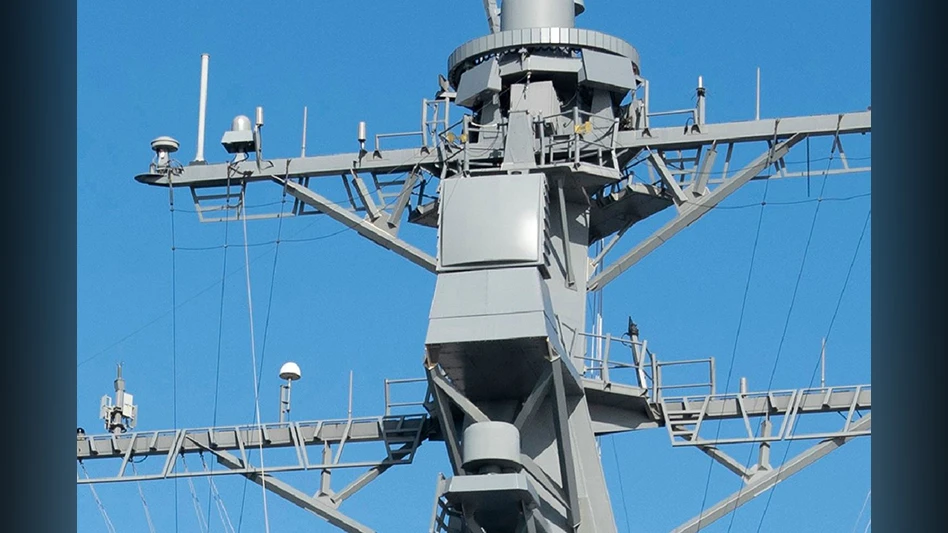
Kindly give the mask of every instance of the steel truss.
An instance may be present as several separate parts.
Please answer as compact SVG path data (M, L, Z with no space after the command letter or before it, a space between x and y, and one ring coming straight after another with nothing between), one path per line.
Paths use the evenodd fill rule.
M479 314L447 303L436 341L426 340L427 414L349 420L79 437L76 460L83 462L107 458L120 462L117 475L77 480L92 483L239 473L347 531L366 532L370 529L338 513L337 504L392 466L409 463L423 440L443 440L454 477L439 478L430 531L484 532L475 511L484 493L517 502L515 531L587 533L616 531L593 436L665 426L673 446L695 446L744 479L746 487L676 530L692 532L715 520L853 438L870 434L871 387L862 386L719 394L715 391L713 358L688 362L709 366L708 383L664 384L661 369L683 361L658 361L634 334L630 340L631 362L621 362L610 356L608 346L617 339L605 335L606 351L593 357L582 349L585 295L598 291L752 180L811 177L811 171L790 171L787 158L792 149L817 137L830 140L830 164L822 175L868 172L870 166L850 166L842 139L871 132L871 111L711 124L705 123L703 92L696 109L661 113L649 111L646 81L644 103L635 96L641 85L636 50L621 40L583 29L532 30L530 24L503 30L495 2L484 1L491 34L465 44L452 54L448 78L454 87L472 69L489 68L500 56L523 60L533 50L563 47L563 58L536 54L537 63L557 73L579 71L577 52L608 61L622 61L634 81L623 89L640 109L623 116L614 113L615 85L585 87L610 104L593 113L591 104L561 104L549 113L497 108L494 123L477 124L471 114L452 124L448 113L458 95L444 79L438 97L422 102L421 131L377 135L371 152L361 126L358 152L325 156L271 159L263 157L257 125L254 153L239 153L230 163L179 165L160 152L140 183L189 189L201 221L324 214L373 242L434 273L450 287L448 301L462 290L489 290L487 270L518 291L521 318L504 309ZM534 212L545 256L534 262L493 258L487 245L480 262L445 269L441 258L399 237L402 221L438 229L441 241L442 185L455 178L506 178L509 172L540 176L542 206ZM516 472L484 474L465 469L463 433L472 423L505 422L525 434L544 435L521 452ZM605 258L633 225L669 208L675 212L668 222L610 263ZM265 183L294 201L290 212L249 213L249 187ZM310 497L272 477L272 473L313 469L325 473L321 491ZM769 463L769 447L774 441L817 438L819 443L775 470ZM384 442L386 456L378 462L341 462L343 447L358 442ZM800 416L843 412L843 428L835 432L795 432ZM252 465L247 450L281 448L296 450L296 462L263 469ZM174 470L179 455L212 453L227 471L187 473ZM741 420L745 430L742 436L708 439L699 434L704 421ZM718 447L744 443L760 445L759 464L747 469ZM328 489L328 472L347 467L369 468L364 475L336 494ZM138 476L124 472L131 458L144 456L165 457L161 473ZM512 352L519 357L510 392L490 383L490 372L503 372ZM691 116L684 126L650 127L649 118L680 113ZM381 140L392 137L418 137L420 146L385 150ZM707 393L672 398L667 390L708 387ZM507 338L487 338L500 322L511 327ZM323 446L322 462L310 462L307 448ZM598 241L604 246L596 257L579 257ZM614 379L624 369L635 374L630 385ZM501 207L519 215L516 198ZM761 432L754 432L750 419L762 419ZM743 159L751 145L759 148L754 157ZM514 59L503 66L511 72L520 67ZM463 322L474 315L485 322ZM774 417L783 417L775 433Z

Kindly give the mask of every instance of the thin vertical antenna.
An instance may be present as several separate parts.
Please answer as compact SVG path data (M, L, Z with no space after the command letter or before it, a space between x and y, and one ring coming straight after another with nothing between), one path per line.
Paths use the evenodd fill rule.
M644 81L644 90L643 101L645 109L644 116L644 128L649 130L649 122L648 118L649 114L649 102L650 98L649 91L649 82L646 78Z
M697 100L697 114L696 121L698 126L704 125L705 121L705 116L706 104L705 100L706 94L706 90L703 84L703 76L698 76L698 85L696 90Z
M348 419L352 420L352 408L353 386L353 371L350 369L349 384L348 410Z
M205 162L204 155L205 131L207 91L209 54L205 53L201 57L201 68L200 87L199 106L197 150L194 162L201 163Z
M821 388L825 388L825 351L826 339L825 336L822 340L821 353Z
M756 99L755 116L755 120L760 120L760 67L758 67L756 77Z
M302 136L301 151L301 157L305 157L306 151L307 122L308 116L308 108L304 105L303 122Z

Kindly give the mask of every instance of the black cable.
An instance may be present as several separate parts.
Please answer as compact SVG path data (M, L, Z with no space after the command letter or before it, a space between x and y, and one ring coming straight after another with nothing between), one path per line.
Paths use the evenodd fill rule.
M176 378L176 306L176 255L175 242L174 187L171 181L173 172L168 174L169 182L169 205L171 236L172 266L171 272L172 282L172 395L173 428L177 431L177 401ZM174 484L174 493L175 531L178 532L178 481L176 477Z
M626 532L631 533L632 531L630 524L626 496L625 496L621 470L616 449L615 440L615 435L611 437L612 443L613 453L616 464L617 471L620 490L620 495L622 499L624 515L626 526Z
M268 303L261 349L261 359L259 364L256 395L259 395L259 389L262 378L268 333L271 314L277 264L279 253L279 247L281 240L283 218L282 215L279 219L276 238L273 263L271 271L271 277L268 298ZM285 209L286 197L286 190L284 187L283 200L283 206L281 206L281 216ZM288 172L289 163L287 163L287 170ZM288 179L288 173L286 179Z
M761 232L764 209L767 204L766 200L769 187L769 179L765 184L765 188L759 204L760 208L748 271L743 294L740 313L734 341L724 391L728 390L731 380L745 314L747 301ZM714 460L709 456L709 463L697 528L700 529L702 516L706 506ZM715 440L719 439L722 423L718 421Z
M842 300L849 282L860 249L870 222L871 212L871 208L867 215L843 284L825 338L827 342L830 335L841 305ZM776 482L769 492L767 500L758 525L757 532L759 533L769 508L777 484ZM779 476L789 454L790 447L789 443L785 449L781 463L780 469L778 469L776 481L779 482ZM808 384L808 388L812 388L820 363L820 358L817 358L817 363L812 373Z
M775 377L783 347L785 342L792 314L799 288L805 268L806 262L818 219L818 215L822 204L822 197L826 187L828 171L832 163L832 157L835 153L836 145L834 141L831 153L831 157L822 176L822 180L821 187L816 208L814 212L806 241L800 266L795 282L782 334L780 339L775 357L774 364L767 385L766 390L771 390ZM789 451L789 443L786 450Z
M217 421L219 394L222 348L224 309L227 268L228 234L229 222L225 219L224 227L222 262L221 285L219 311L219 325L216 362L215 379L215 392L213 405L212 426L217 426ZM208 505L206 523L210 524L212 489L212 480L209 480L208 495ZM229 203L230 197L231 179L230 172L228 172L225 203ZM213 472L214 463L210 466Z

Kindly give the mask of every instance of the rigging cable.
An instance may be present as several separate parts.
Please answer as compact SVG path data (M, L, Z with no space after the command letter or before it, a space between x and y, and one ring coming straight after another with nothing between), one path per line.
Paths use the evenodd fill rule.
M827 166L822 175L820 193L818 198L814 199L817 203L806 245L804 251L804 255L798 275L786 321L772 372L768 383L767 390L771 389L774 379L777 364L786 334L793 306L803 271L820 206L828 199L823 198L829 170L832 164L837 144L834 140L830 155L826 160ZM810 172L809 149L809 137L807 137L807 195L810 195L809 182ZM730 513L728 532L731 530L737 513L737 506ZM754 447L750 447L745 465L748 469L754 453ZM738 499L744 489L746 484L742 482L738 490ZM854 196L850 198L870 196L866 194ZM787 459L785 454L783 460Z
M274 255L270 282L266 315L261 350L261 355L258 372L257 385L257 394L259 394L259 384L262 379L263 365L266 354L266 348L272 308L272 304L276 274L277 264L279 254L283 222L283 214L285 210L287 195L287 184L289 180L289 160L287 160L284 181L281 211L279 218L275 243Z
M177 357L176 352L176 260L174 189L173 179L174 169L168 171L169 189L169 202L171 239L172 273L171 271L172 282L172 407L173 429L177 430L177 388L176 379L177 375L176 368ZM175 532L178 533L178 479L174 480L174 502L175 526Z
M223 222L224 227L222 261L221 286L219 312L219 326L217 348L217 357L216 361L214 397L212 421L212 426L216 427L217 423L219 394L220 392L220 378L224 314L225 290L226 286L227 268L228 236L229 222L226 218ZM229 207L231 195L231 170L228 166L225 198L225 202ZM213 486L213 481L209 487L207 516L206 521L210 523L211 501L211 493ZM213 463L210 471L213 471Z
M821 187L811 222L811 224L805 245L802 259L795 283L782 334L780 339L771 374L768 383L767 390L769 390L772 386L788 330L793 310L805 267L816 226L824 192L827 182L827 176L835 154L837 143L834 142L826 168L823 173ZM838 138L839 124L837 127L837 140Z
M259 365L259 370L255 370L257 373L255 388L255 394L259 396L259 384L262 379L263 365L266 353L266 345L267 341L272 307L273 291L282 233L282 229L287 197L287 184L289 180L289 159L286 164L286 168L284 178L283 193L277 231L277 236L275 242L273 265L272 265L267 308L261 352L261 359ZM242 491L240 510L238 521L238 532L241 528L248 480L245 478ZM348 226L332 234L336 235L350 229Z
M76 364L79 368L119 345L157 322L174 311L174 309L169 309L137 329ZM291 242L298 243L316 241L334 237L352 228L347 226L341 230L309 238L293 239L284 239L280 242ZM182 307L217 286L216 281L180 303L177 307ZM198 247L189 247L175 246L175 251L200 251L222 249L224 246ZM316 224L318 219L291 234L291 236L299 235ZM249 244L253 247L275 244L274 240L265 242ZM252 258L251 264L268 255L268 251ZM197 211L179 208L175 208L176 212L198 213ZM242 267L227 273L228 278L233 275L243 271ZM273 202L247 207L266 207L280 202ZM409 165L403 165L394 170L397 171ZM371 192L381 191L381 185ZM232 219L215 220L227 222ZM333 203L341 203L341 201L334 201Z
M778 346L772 371L765 390L770 390L772 387L783 346L786 339L790 321L798 292L816 225L827 181L827 176L833 161L837 144L834 140L831 150L830 155L827 159L827 166L822 175L821 186L819 194L804 249L800 267L797 275L788 310L783 330ZM731 530L739 507L735 506L730 513L728 532ZM751 447L745 465L749 466L755 448ZM738 490L738 500L746 484L742 482Z
M99 511L105 522L108 530L111 533L117 533L107 513L103 503L101 501L95 489L93 483L88 483L89 487ZM84 464L80 462L80 467L88 480L90 477L86 469Z
M194 486L193 477L189 475L187 479L194 509L200 528L204 533L208 533L208 525L203 516L201 505ZM189 472L186 462L186 455L182 453L181 458L184 472L187 473Z
M222 498L212 476L208 476L209 487L212 493L212 498L218 511L219 516L226 532L234 533L234 528L228 514ZM203 452L199 454L204 471L208 471L207 463L206 463Z
M264 334L259 374L257 370L258 366L254 357L254 386L256 411L259 425L259 382L262 377L262 368L272 303L273 289L280 242L311 242L337 236L354 228L356 225L343 222L344 228L328 234L310 238L296 239L281 239L283 216L285 208L287 189L287 184L289 180L289 162L288 160L283 182L283 199L279 219L277 240L263 243L249 244L247 240L246 217L242 217L244 221L244 240L245 256L249 247L270 244L275 244L273 269L271 273L270 293L268 299L267 315ZM240 532L242 528L242 522L246 495L247 479L244 481L237 527L236 532ZM291 235L301 233L316 223L315 221ZM403 165L391 171L395 173L409 165ZM245 200L245 193L242 194L241 206ZM379 185L372 193L382 189ZM266 254L266 252L257 257L254 261ZM261 463L262 461L262 441L261 443ZM248 299L249 295L249 277L248 279Z
M252 370L255 410L255 420L262 433L259 399L259 389L257 375L257 365L254 332L254 326L249 253L247 230L247 214L245 209L246 193L246 183L242 184L240 201L242 216L241 216L243 232L246 280L249 322L252 363ZM270 532L268 511L264 459L263 441L262 437L259 441L260 463L260 474L263 504L265 532Z
M633 531L630 525L627 505L627 501L625 496L621 470L616 449L615 438L614 434L611 439L612 443L613 453L616 464L621 498L622 498L624 515L626 526L626 531L630 533Z
M833 161L837 145L838 133L838 124L837 133L832 146L826 169L824 170L821 181L821 186L816 207L814 211L806 242L804 248L803 255L794 286L782 334L780 339L766 390L771 390L788 330L799 287L804 273L806 262L822 204L821 200L827 183L827 175ZM768 496L767 502L758 527L758 533L770 503L776 483L775 483ZM783 467L790 448L788 443L776 478L779 483L779 474Z
M143 507L148 528L150 533L156 533L156 529L152 520L150 510L147 504L141 483L138 480L136 483L141 502ZM137 468L134 461L130 461L133 475L138 476Z
M856 533L857 528L859 523L868 504L871 496L871 487L867 493L867 494L861 509L854 524L852 529L852 533ZM870 514L870 523L871 521L871 512ZM867 530L869 526L867 523Z
M827 333L825 337L825 342L828 343L830 335L841 305L843 297L848 286L855 263L871 219L871 208L868 212L861 232L841 290L836 305L833 316L828 327ZM772 500L776 485L779 481L791 446L788 444L783 455L781 467L777 471L775 484L770 489L767 500L758 525L757 532L759 533L760 531ZM811 375L808 388L812 388L820 363L820 358L817 358L817 362Z
M742 299L740 312L730 359L725 385L725 392L729 388L732 376L744 320L747 303L760 237L764 212L769 188L770 180L766 180L761 200L753 245ZM714 458L709 457L709 463L697 528L700 529L703 514L706 506L713 466L715 462ZM719 421L716 428L715 441L720 437L722 422ZM772 148L771 155L768 160L772 158Z

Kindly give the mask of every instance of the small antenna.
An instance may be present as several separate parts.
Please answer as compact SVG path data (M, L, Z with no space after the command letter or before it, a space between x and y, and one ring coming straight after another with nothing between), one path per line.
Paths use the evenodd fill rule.
M825 388L825 355L826 339L825 336L822 340L821 353L821 388Z
M256 164L259 172L261 170L262 148L261 130L264 124L264 120L263 107L257 105L255 113L255 120L254 139L256 160Z
M287 422L291 406L291 390L292 382L301 379L301 371L299 366L293 362L287 362L282 365L279 374L279 378L286 381L281 386L280 393L280 423Z
M757 67L756 78L756 97L755 104L756 102L755 111L755 120L760 120L760 67Z
M122 364L117 364L116 378L114 382L115 397L114 402L108 395L102 396L100 404L100 416L104 421L106 430L113 434L120 434L134 428L137 416L137 407L133 403L133 395L127 392L125 388L125 381L122 375Z
M208 74L209 54L205 53L201 57L201 70L200 85L199 108L198 125L197 148L196 155L193 163L201 164L205 162L204 154L205 134L206 113Z
M304 105L303 120L302 136L301 149L301 157L305 157L306 153L306 142L307 130L308 108Z
M348 410L347 415L348 419L352 420L352 409L353 387L353 371L350 369L349 384Z
M703 77L699 75L696 92L697 94L697 118L696 122L698 126L704 125L705 119L706 89L703 84Z
M367 138L367 130L365 121L360 121L358 125L358 139L360 146L360 151L365 153L365 145Z

